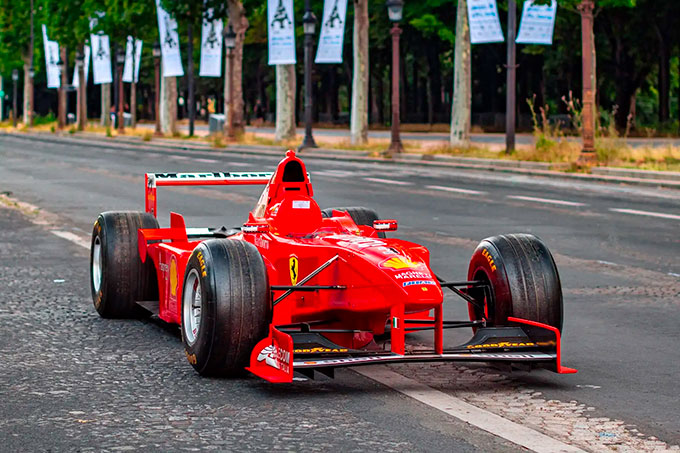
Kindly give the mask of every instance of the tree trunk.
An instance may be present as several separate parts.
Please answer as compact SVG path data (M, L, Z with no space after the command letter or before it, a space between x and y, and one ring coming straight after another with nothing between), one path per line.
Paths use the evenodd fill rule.
M351 132L351 143L354 145L367 143L368 139L368 101L369 79L369 37L368 0L354 0L353 64L353 70L352 91L350 128Z
M165 135L175 135L178 133L177 126L177 81L176 77L161 77L161 104L160 108L161 130Z
M65 88L68 84L68 70L61 71L60 87L58 93L58 128L61 129L65 128L67 115L67 92ZM67 60L68 56L67 46L60 46L60 59L64 62L63 67L68 68Z
M111 123L110 111L111 105L111 84L101 84L101 110L100 123L102 127L110 127Z
M467 147L470 143L471 111L471 56L470 33L468 21L466 0L459 0L457 12L456 35L454 54L454 79L452 113L450 136L450 145L454 147Z
M23 67L24 77L23 116L23 122L26 127L32 125L34 108L33 109L34 93L34 82L30 75L30 71L32 58L32 54L29 50L29 54L25 55L23 59L24 63Z
M244 112L244 102L242 82L243 64L243 50L246 31L249 25L243 5L240 0L228 0L228 10L230 21L236 35L235 46L233 50L233 59L234 63L233 74L234 124L234 128L236 136L242 135L245 131Z
M295 65L276 65L276 121L275 140L278 142L285 140L294 139L296 135L295 113L296 78Z

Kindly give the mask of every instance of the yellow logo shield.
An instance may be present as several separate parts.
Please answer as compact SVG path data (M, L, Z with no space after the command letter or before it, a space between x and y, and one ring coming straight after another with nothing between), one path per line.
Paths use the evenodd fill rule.
M289 266L291 281L291 283L293 286L297 284L298 278L299 273L298 275L299 262L297 257L292 255L289 259Z

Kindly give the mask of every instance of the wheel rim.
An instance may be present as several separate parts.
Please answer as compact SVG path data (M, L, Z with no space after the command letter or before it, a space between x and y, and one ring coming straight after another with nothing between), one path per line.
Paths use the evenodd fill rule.
M185 282L183 294L183 329L186 340L189 345L193 344L198 336L200 328L200 324L202 313L202 294L200 281L197 269L192 269L189 273Z
M93 251L93 255L91 268L92 280L95 293L98 293L101 287L102 273L102 250L100 237L96 235L94 242Z

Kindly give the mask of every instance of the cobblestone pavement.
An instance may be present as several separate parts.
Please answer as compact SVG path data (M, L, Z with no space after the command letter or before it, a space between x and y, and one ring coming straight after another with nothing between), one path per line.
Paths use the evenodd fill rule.
M508 419L547 434L552 437L593 452L607 451L626 452L680 452L680 446L668 444L640 431L633 425L628 425L623 421L600 416L596 412L596 408L574 400L569 401L549 400L544 397L542 392L522 381L482 366L476 368L449 364L405 364L392 367L397 372Z
M89 292L87 251L48 233L44 228L29 223L16 211L0 207L0 350L0 451L127 451L241 450L326 451L374 450L385 451L516 451L515 447L399 395L349 371L340 371L336 380L305 381L277 387L253 378L226 380L200 378L186 362L178 331L158 321L117 321L100 319L93 309Z

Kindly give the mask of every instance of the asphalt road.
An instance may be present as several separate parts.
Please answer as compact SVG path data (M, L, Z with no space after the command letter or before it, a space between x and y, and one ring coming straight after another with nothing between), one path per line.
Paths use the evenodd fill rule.
M563 439L575 439L581 425L592 426L602 445L618 445L613 425L671 444L680 444L680 397L678 393L680 321L680 192L458 170L318 160L306 159L321 207L361 205L376 208L383 218L398 218L401 229L393 235L429 246L434 270L451 279L465 278L470 254L481 238L501 233L530 232L540 236L552 250L561 273L565 296L564 358L567 365L580 369L577 375L561 376L543 372L505 374L496 370L452 366L396 366L391 368L436 388ZM158 322L106 321L97 318L89 297L86 252L31 223L13 211L0 209L0 293L5 304L0 311L0 346L5 363L0 374L0 433L12 450L110 448L122 446L157 449L235 445L283 449L504 451L516 447L383 387L348 370L340 372L336 380L306 381L276 388L253 379L229 381L199 379L185 362L178 333ZM278 158L219 152L192 152L50 144L0 136L0 191L54 213L59 229L87 236L98 213L105 210L142 210L144 171L271 170ZM159 190L159 220L167 226L169 210L185 213L188 226L240 225L257 199L259 188L211 189L180 189ZM447 297L446 315L464 319L466 307ZM454 332L448 343L463 342L470 332ZM573 416L575 424L561 430L559 421ZM503 395L514 399L505 405Z

